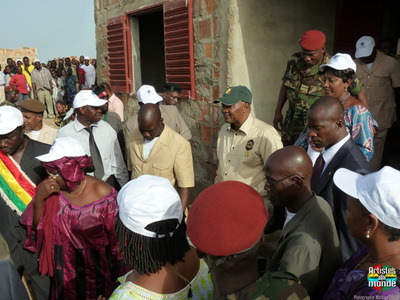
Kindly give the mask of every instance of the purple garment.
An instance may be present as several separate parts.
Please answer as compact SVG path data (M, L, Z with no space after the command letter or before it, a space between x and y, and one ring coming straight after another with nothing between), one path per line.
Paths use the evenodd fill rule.
M357 265L369 252L368 246L364 246L354 253L351 258L346 261L342 267L337 270L327 291L324 297L325 300L332 299L332 300L345 299L355 299L355 296L372 296L376 295L383 296L383 299L392 299L389 297L395 295L400 296L400 290L399 286L381 292L375 289L368 287L368 281L367 277L368 273L366 270L353 270Z
M117 192L113 189L110 194L90 204L80 207L72 205L61 191L57 211L53 220L53 245L52 252L54 264L55 274L51 279L52 286L51 299L94 299L101 294L108 298L117 286L117 278L130 270L124 265L114 227L115 220L118 213ZM28 228L28 235L24 245L26 249L36 252L40 250L43 242L43 215L47 212L43 212L35 233L31 228L33 213L31 204L24 213L22 221Z

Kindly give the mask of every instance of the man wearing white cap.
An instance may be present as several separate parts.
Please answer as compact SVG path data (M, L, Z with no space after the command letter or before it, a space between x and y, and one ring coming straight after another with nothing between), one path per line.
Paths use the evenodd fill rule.
M84 59L84 65L81 65L80 68L81 68L86 72L85 75L85 81L84 88L91 89L95 84L96 71L93 65L89 63L89 57L85 56Z
M32 82L32 87L34 98L38 100L42 103L46 105L47 109L44 112L44 117L54 118L54 111L53 107L54 105L51 96L53 92L52 77L50 72L47 68L42 68L41 64L39 60L35 60L34 65L35 63L35 68L32 72L31 80Z
M178 110L175 105L160 105L159 107L164 123L173 130L183 136L186 140L190 140L192 137L190 130L181 116ZM155 90L153 86L147 85L143 85L138 89L137 94L138 101L140 106L149 103L156 104L160 103L163 99ZM136 113L128 119L126 123L126 139L130 137L134 129L138 127L137 122L137 113Z
M23 243L26 237L26 230L19 225L19 217L31 200L35 192L35 188L46 176L45 169L41 167L40 162L34 159L36 156L48 153L51 146L32 140L24 134L23 117L21 112L16 108L8 106L4 106L0 108L0 159L2 167L0 169L0 232L4 237L10 250L11 257L20 275L25 271L29 276L32 283L36 299L47 299L49 292L49 282L47 278L40 276L37 271L37 255L23 249Z
M379 129L374 137L374 154L370 162L371 168L375 171L380 168L386 137L389 129L396 120L395 99L394 88L400 88L400 63L393 58L377 50L375 46L375 40L369 36L363 36L357 41L356 45L355 60L357 68L356 75L364 83L369 109L372 115L378 124Z
M118 189L118 185L122 187L128 180L128 174L119 144L115 130L108 124L102 120L102 111L100 107L108 101L99 99L91 90L83 90L76 95L73 104L76 116L75 120L67 125L59 129L57 137L64 137L69 136L78 140L88 155L92 156L95 169L94 176L107 182L111 185Z

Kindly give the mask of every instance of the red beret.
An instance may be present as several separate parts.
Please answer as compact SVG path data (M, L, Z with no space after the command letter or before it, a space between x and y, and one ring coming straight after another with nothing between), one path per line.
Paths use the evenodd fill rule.
M302 48L306 50L312 51L317 50L323 47L326 41L326 38L324 33L320 31L316 30L310 30L303 34L299 42Z
M6 86L4 89L5 94L6 93L12 91L14 91L18 93L19 91L17 87L9 85L10 86Z
M268 219L268 214L263 199L257 191L251 187L243 183L236 181L227 181L212 185L199 194L190 209L187 221L187 231L191 241L197 249L204 253L215 256L223 256L232 255L243 251L249 249L256 244L261 237Z

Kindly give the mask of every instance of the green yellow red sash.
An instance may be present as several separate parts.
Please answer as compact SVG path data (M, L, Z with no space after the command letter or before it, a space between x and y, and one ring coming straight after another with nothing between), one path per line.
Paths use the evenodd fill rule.
M30 202L35 194L35 185L21 169L18 163L10 156L5 154L0 149L0 194L9 207L10 206L14 210L20 216Z

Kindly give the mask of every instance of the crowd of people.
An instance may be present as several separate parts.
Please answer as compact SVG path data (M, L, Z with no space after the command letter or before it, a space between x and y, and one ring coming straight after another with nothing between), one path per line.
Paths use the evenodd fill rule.
M122 101L114 94L109 83L97 83L89 59L81 56L83 64L67 59L45 65L36 60L33 68L24 57L12 74L12 62L2 76L6 81L4 104L0 108L0 278L11 278L0 283L0 293L14 299L137 299L360 299L356 297L400 297L400 203L398 199L400 171L390 167L380 168L384 139L394 120L394 89L400 87L400 62L376 50L374 38L362 36L356 44L355 61L346 53L337 53L331 57L325 50L325 34L315 29L302 34L299 42L301 49L287 64L272 126L255 117L251 110L253 99L251 91L245 86L230 86L218 100L225 123L220 129L217 142L218 164L214 184L208 187L189 205L190 190L195 184L190 130L176 107L183 87L175 83L165 83L163 93L158 93L152 85L143 85L136 91L140 110L127 118ZM47 125L43 118L52 119L57 110L54 127ZM284 121L281 111L287 101L290 106Z

